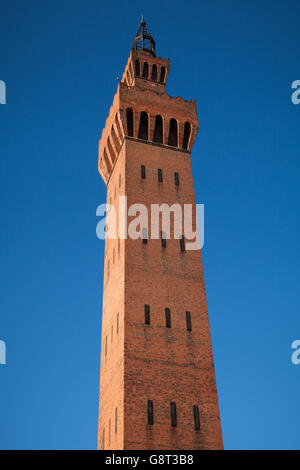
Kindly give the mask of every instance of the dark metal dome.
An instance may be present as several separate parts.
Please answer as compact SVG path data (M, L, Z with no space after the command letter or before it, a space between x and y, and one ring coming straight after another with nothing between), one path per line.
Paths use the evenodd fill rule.
M135 37L132 45L132 49L137 50L142 50L150 52L155 56L155 42L153 38L150 34L146 26L146 24L143 17L142 18L139 29Z

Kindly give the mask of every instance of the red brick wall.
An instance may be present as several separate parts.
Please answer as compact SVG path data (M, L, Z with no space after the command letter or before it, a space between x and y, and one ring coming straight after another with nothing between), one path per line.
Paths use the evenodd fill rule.
M222 447L222 439L205 292L204 278L200 251L180 251L179 239L167 240L167 248L162 248L160 240L148 240L148 244L127 239L125 249L125 338L124 449L205 449ZM132 203L143 202L150 208L151 203L186 204L195 204L190 154L139 142L126 141L126 192L128 199L128 206ZM177 428L172 428L170 422L170 401L177 402ZM154 412L154 426L147 426L147 399L153 400ZM194 430L193 405L199 405L201 425L201 431ZM150 304L150 326L144 324L144 304ZM171 329L165 327L165 306L171 309ZM186 328L186 311L191 311L192 331L188 332ZM146 180L141 180L140 167L143 163L146 167ZM179 173L180 183L178 187L174 185L174 170ZM163 183L158 183L157 168L163 170Z
M118 240L107 239L105 245L104 289L103 302L98 447L103 448L103 429L105 430L104 449L222 449L222 438L202 263L200 250L180 252L179 239L167 240L167 247L162 249L161 240L149 240L146 245L140 240L121 240L118 254ZM118 216L118 197L126 194L129 204L144 203L150 211L151 204L195 204L190 152L166 146L169 121L171 117L177 119L179 128L179 148L182 144L184 123L187 119L192 125L192 133L188 149L191 150L198 130L198 123L195 102L187 102L181 98L172 98L166 95L163 84L153 88L151 81L138 79L132 88L120 82L99 146L99 170L107 186L107 202L115 205ZM155 114L162 114L164 122L164 145L156 145L136 139L140 113L144 110L149 114L149 139L152 139ZM129 105L134 109L134 138L123 137L126 132L126 109ZM147 425L147 400L153 400L154 414L154 426ZM193 405L199 406L201 427L199 431L194 430ZM171 427L170 402L176 402L177 412L177 428ZM110 149L107 140L113 124L119 139L114 138L114 149ZM171 310L171 328L165 328L165 307ZM150 305L150 325L145 325L144 304ZM188 332L186 326L186 310L191 313L192 331ZM141 164L146 166L146 179L141 179ZM159 184L157 173L159 167L163 173L163 182ZM174 171L179 173L180 185L176 186L174 180ZM119 333L116 332L117 313L119 313ZM117 407L117 431L115 434L115 411ZM107 337L107 356L104 351ZM119 188L119 174L122 182Z

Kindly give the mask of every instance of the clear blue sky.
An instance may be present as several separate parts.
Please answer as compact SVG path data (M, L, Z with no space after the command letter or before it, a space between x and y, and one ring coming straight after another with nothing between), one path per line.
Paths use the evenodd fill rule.
M299 449L300 367L291 363L291 342L300 338L299 300L299 247L300 107L291 103L291 82L300 78L300 1L183 1L122 2L35 0L2 0L0 20L0 79L7 83L7 105L0 105L0 175L1 209L0 338L7 343L7 364L0 366L0 449L95 449L97 436L102 287L104 243L96 238L96 206L105 201L106 188L97 172L97 148L100 135L117 86L117 77L122 75L142 12L157 44L157 55L171 60L171 71L167 86L169 95L197 100L200 129L192 156L197 203L205 203L205 244L203 256L224 442L225 448L284 448Z

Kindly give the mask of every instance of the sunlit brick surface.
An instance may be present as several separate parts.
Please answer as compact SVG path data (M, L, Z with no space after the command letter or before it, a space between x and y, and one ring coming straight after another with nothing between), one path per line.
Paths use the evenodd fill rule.
M106 239L105 250L104 289L102 319L102 335L98 447L106 449L222 449L222 439L203 272L200 249L181 252L178 239L168 239L166 248L162 248L161 241L149 239L146 245L140 240L121 240L118 253L118 240ZM132 52L116 95L99 146L99 170L107 186L107 202L117 206L119 195L127 195L129 205L142 202L150 210L151 204L195 204L190 152L197 134L198 124L195 101L187 102L181 98L170 98L165 91L165 85L134 77L134 71L130 64L137 56L142 60L148 60L145 53ZM152 144L155 114L161 114L164 124L163 144ZM148 142L137 139L140 114L143 110L149 114ZM168 146L167 139L170 117L178 121L178 148ZM126 109L129 105L134 110L134 131L132 137L127 137ZM187 150L182 149L184 121L191 122L191 133ZM154 424L148 426L147 409L147 400L153 400ZM177 411L177 427L171 427L170 402L175 402ZM195 430L193 410L194 404L199 407L201 430ZM144 304L150 305L150 325L145 325ZM165 307L171 310L171 328L166 328ZM186 310L191 313L192 331L187 331ZM146 179L141 179L141 164L146 166ZM158 168L162 170L163 182L159 184L157 172ZM179 187L174 184L174 171L179 174ZM115 432L115 411L117 407L117 432ZM117 334L117 314L119 314L119 330ZM125 73L131 69L131 78Z

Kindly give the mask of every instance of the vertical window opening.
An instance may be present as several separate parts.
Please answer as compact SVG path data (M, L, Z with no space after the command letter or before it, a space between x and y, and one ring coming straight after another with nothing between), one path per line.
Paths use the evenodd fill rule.
M152 67L152 71L151 80L156 81L157 81L157 66L154 64Z
M183 234L180 239L180 246L181 252L185 252L185 242Z
M176 427L177 425L177 419L176 404L175 402L171 402L170 404L171 412L171 423L172 427Z
M148 140L148 115L147 113L143 111L140 116L140 120L138 136L139 139Z
M161 83L163 83L165 78L165 67L161 67L160 80Z
M162 170L160 169L158 169L158 180L159 182L163 182L163 177Z
M192 330L191 321L191 315L189 311L186 311L186 321L187 331L191 331Z
M122 176L123 175L119 174L119 189L121 186L121 182Z
M126 111L127 129L127 135L129 136L133 136L133 110L131 108L127 108Z
M166 323L166 327L169 328L171 328L171 317L170 310L169 308L165 308Z
M179 186L179 173L177 172L174 173L175 185L178 186Z
M146 304L144 305L145 319L145 324L150 325L150 306Z
M153 402L152 400L148 400L147 404L148 418L148 425L153 425L154 420L153 419Z
M140 75L140 63L138 59L135 61L135 73L138 78Z
M153 138L153 142L159 143L163 143L163 121L161 116L159 115L157 115L155 119L155 124Z
M176 120L172 118L170 121L169 134L168 141L168 145L171 146L177 147L178 145L178 137L177 122Z
M147 78L148 80L149 68L148 63L146 62L144 62L143 69L143 78Z
M141 165L141 178L144 179L146 178L146 170L145 165Z
M148 240L147 228L143 228L142 231L142 236L143 244L147 244Z
M183 149L187 149L188 147L189 140L191 131L191 126L189 122L185 122L184 127L183 147Z
M166 248L166 243L165 232L163 231L161 231L161 243L163 248Z
M199 407L196 405L193 406L194 420L195 430L200 430L200 424Z

